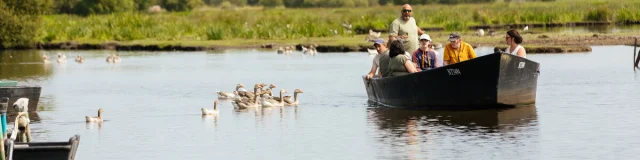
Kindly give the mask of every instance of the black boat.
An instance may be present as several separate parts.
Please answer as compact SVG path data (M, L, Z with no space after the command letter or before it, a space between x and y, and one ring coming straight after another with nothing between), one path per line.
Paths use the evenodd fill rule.
M433 109L472 109L501 108L525 105L535 104L536 98L537 81L539 73L539 63L521 57L503 53L493 53L458 63L416 73L401 76L367 79L363 77L369 100L383 105L408 108Z
M38 142L18 143L14 143L10 138L5 141L7 159L14 160L74 160L78 148L79 142L79 135L75 135L66 142Z
M39 100L41 93L41 87L39 86L0 86L0 97L8 97L9 99L9 103L10 105L14 103L20 98L28 98L29 100L28 111L30 112L34 112L36 111ZM12 112L13 114L13 110L9 110L10 115Z

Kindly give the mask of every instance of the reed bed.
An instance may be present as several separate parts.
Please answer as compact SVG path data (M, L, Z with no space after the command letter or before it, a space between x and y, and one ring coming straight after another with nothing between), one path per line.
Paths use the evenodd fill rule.
M241 39L276 40L291 39L299 39L313 37L351 37L359 33L366 33L369 29L386 30L391 21L399 16L399 6L379 6L364 8L345 8L267 9L259 7L225 8L206 7L187 12L168 12L157 14L152 14L137 12L118 13L101 15L90 15L86 17L71 15L48 15L44 17L44 31L42 37L42 42L78 40L76 41L103 41L107 40L128 41L136 40L161 41L199 41ZM481 4L439 5L413 6L415 17L420 27L427 28L443 28L447 31L466 31L469 26L482 25L530 24L544 24L578 22L601 22L605 21L619 23L640 22L640 12L633 6L640 6L640 1L630 0L611 1L599 0L559 0L555 2L539 2L509 3L501 2ZM343 22L353 26L351 30L342 27Z

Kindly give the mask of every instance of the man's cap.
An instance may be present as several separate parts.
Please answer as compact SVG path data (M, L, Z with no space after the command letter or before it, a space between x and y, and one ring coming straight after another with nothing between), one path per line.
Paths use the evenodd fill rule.
M377 44L384 44L384 40L382 39L377 39L374 41L374 45Z
M427 34L422 34L419 38L419 40L424 40L422 39L426 40L431 41L431 39L429 35Z
M449 37L448 41L454 41L460 38L461 38L460 34L456 33L458 32L454 32L450 34Z

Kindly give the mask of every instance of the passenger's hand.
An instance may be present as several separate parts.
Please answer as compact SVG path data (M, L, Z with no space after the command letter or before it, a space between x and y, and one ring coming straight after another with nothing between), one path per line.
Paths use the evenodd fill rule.
M373 74L367 74L366 79L369 80L373 77Z

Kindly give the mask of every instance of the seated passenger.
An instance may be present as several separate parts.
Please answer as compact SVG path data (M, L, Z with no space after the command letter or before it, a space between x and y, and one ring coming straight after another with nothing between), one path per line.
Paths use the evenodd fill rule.
M473 48L470 44L467 43L462 41L460 34L454 32L454 33L450 34L449 38L450 44L446 45L444 50L443 61L444 65L448 65L458 63L467 60L472 59L477 57Z
M417 71L424 71L438 67L437 64L438 60L437 59L437 52L431 48L431 40L429 35L425 34L424 34L419 37L420 47L413 54L413 62L416 67Z
M384 40L380 39L378 39L374 41L374 46L378 53L374 58L373 61L372 67L370 71L365 78L370 79L374 77L381 77L385 72L386 74L388 70L389 54L389 50L385 45ZM383 64L385 65L380 65Z
M403 47L402 42L398 41L399 40L395 40L390 43L390 45L389 50L390 48L389 57L390 57L389 64L389 68L388 68L390 76L397 76L404 75L417 72L415 67L411 61L407 56L404 56L406 51L404 51Z

